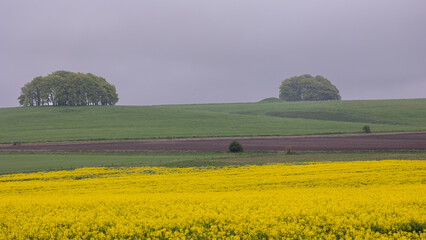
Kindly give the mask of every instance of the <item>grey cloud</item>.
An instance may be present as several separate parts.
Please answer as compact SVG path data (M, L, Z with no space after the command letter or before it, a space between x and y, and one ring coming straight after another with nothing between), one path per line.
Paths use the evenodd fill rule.
M2 35L0 39L0 107L17 106L17 97L22 86L36 76L45 75L57 70L88 72L105 77L110 82L116 85L120 98L119 104L126 105L255 101L278 94L278 87L281 81L292 76L306 73L324 75L340 89L343 99L407 98L425 97L426 53L425 2L421 0L340 1L336 0L314 1L194 1L114 1L110 0L82 1L1 1L0 6L0 28Z

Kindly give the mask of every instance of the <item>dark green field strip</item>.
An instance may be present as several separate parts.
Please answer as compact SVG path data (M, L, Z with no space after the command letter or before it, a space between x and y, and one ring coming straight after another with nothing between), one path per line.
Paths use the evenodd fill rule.
M249 103L251 104L242 103L228 104L187 105L179 105L180 108L186 109L233 113L251 115L261 115L281 117L292 117L311 119L337 121L374 123L395 124L401 125L426 126L426 99L405 99L400 100L370 100L336 101L298 102Z
M42 171L72 169L84 167L93 167L130 166L153 166L172 165L176 162L184 162L188 161L199 162L206 162L221 159L221 161L231 158L259 156L257 155L266 153L245 153L235 154L220 152L197 153L193 152L0 152L0 174L10 173Z
M329 153L325 152L317 153L297 153L289 155L282 153L253 152L236 154L219 152L206 152L202 153L190 152L98 152L0 152L0 174L27 172L59 170L69 170L84 167L107 167L150 166L179 167L213 167L236 166L251 164L259 165L276 163L293 164L303 164L315 162L350 161L377 160L397 159L414 160L426 160L426 151L399 151L397 152L337 152Z

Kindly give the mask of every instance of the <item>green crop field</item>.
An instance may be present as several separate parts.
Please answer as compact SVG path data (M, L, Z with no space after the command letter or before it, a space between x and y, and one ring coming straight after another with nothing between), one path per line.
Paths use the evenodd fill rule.
M262 152L239 153L211 152L0 152L0 174L57 170L67 170L85 167L111 167L134 166L151 166L174 167L215 167L249 165L259 165L275 163L298 164L304 164L318 162L381 160L392 159L396 160L403 159L426 160L426 152L422 151L400 151L378 152L341 152L299 153L288 155L284 153Z
M29 107L7 108L0 109L0 143L54 141L105 140L133 139L174 138L228 136L268 136L355 133L361 132L364 125L370 125L372 132L426 131L426 99L411 99L407 100L335 101L313 102L276 102L221 104L143 106L93 106L71 107Z

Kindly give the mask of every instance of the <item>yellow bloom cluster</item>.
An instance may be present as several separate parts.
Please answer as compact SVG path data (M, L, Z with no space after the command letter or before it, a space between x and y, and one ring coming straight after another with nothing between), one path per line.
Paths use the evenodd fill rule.
M0 175L0 239L289 239L426 239L426 161L376 161L313 164L307 165L272 165L217 168L164 168L146 167L124 168L84 168L70 171L44 172L25 174Z

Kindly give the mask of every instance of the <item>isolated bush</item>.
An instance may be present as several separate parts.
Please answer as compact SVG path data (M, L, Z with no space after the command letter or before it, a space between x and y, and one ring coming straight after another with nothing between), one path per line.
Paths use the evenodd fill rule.
M369 126L367 125L366 124L363 128L363 131L366 133L370 133L371 131Z
M293 154L293 152L290 146L289 146L287 147L286 148L286 154L289 154L287 155L292 154Z
M237 141L232 141L229 146L229 151L232 152L242 152L244 151L242 145Z

